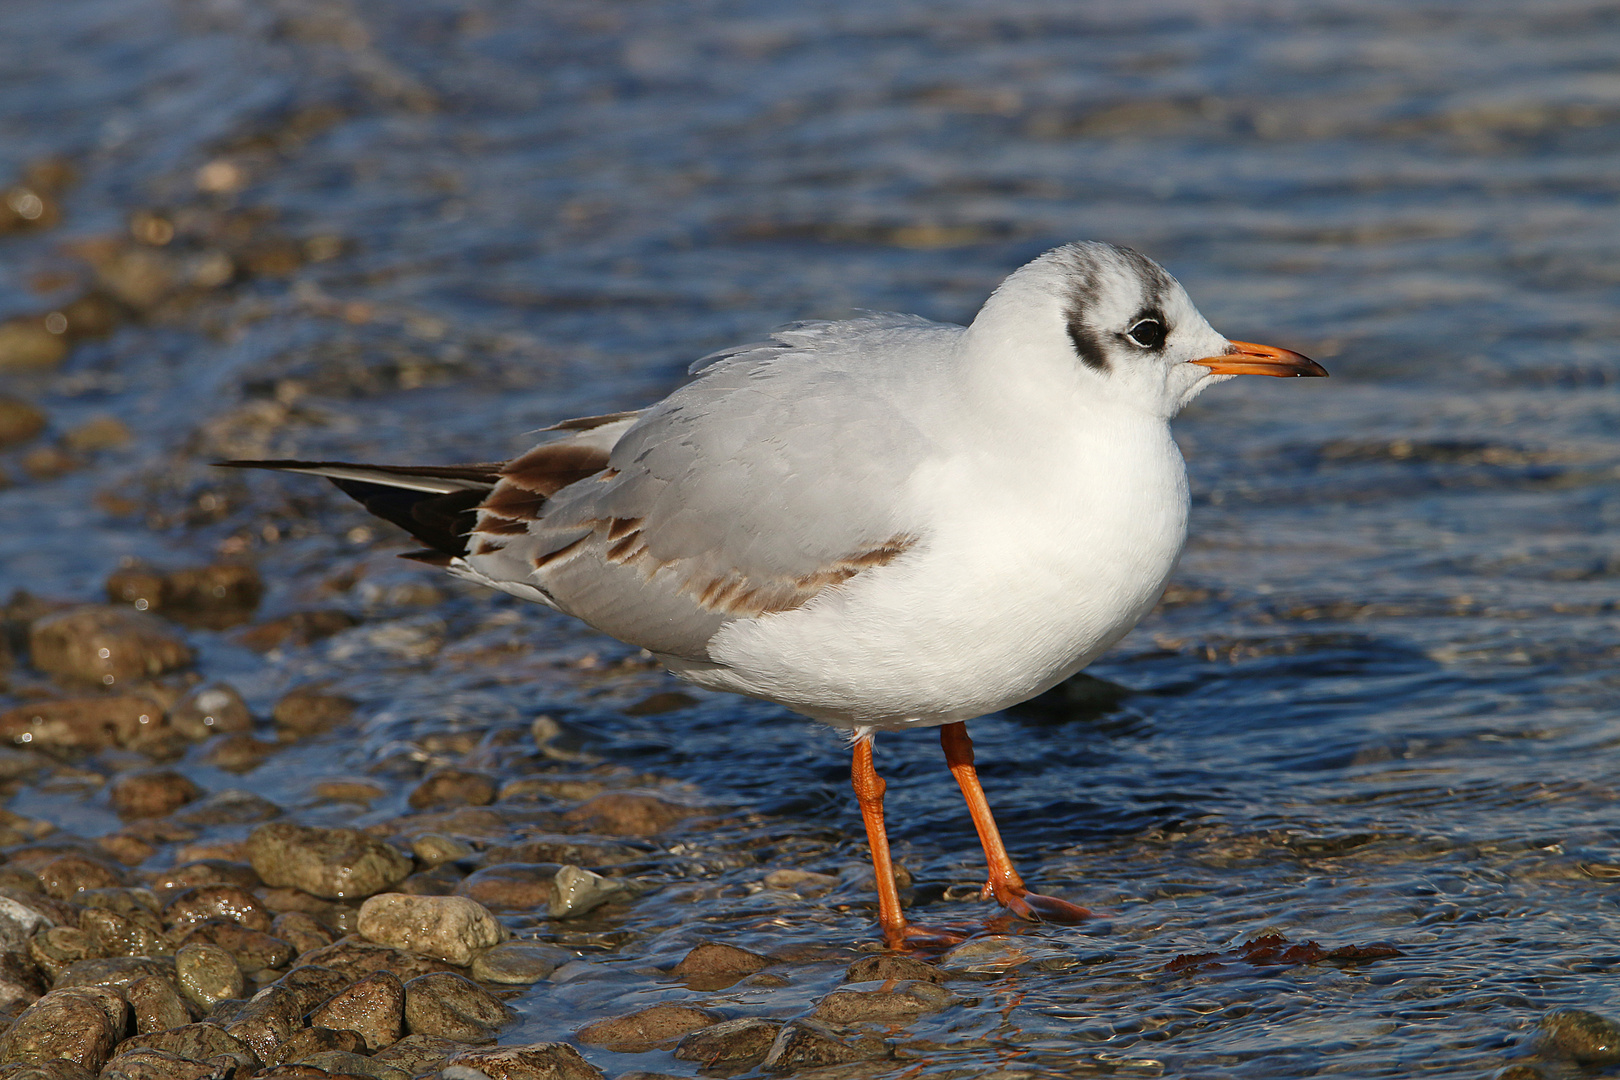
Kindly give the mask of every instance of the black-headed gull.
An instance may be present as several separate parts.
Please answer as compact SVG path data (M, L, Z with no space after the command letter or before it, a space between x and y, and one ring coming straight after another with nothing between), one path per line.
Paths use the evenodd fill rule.
M1134 250L1089 241L1053 249L1009 275L966 328L898 314L795 324L698 362L694 380L646 409L559 422L541 444L510 462L425 468L294 461L231 462L320 475L429 546L416 556L464 577L575 616L605 633L654 653L675 674L701 686L763 698L851 733L853 778L873 853L883 935L892 948L935 933L907 923L899 904L883 820L883 784L871 762L876 732L939 726L946 759L965 795L990 867L983 893L1025 918L1079 921L1086 909L1028 891L1009 859L976 776L965 721L1033 697L1072 675L1120 639L1157 601L1184 546L1189 506L1186 473L1168 421L1205 388L1239 373L1325 377L1323 368L1297 352L1228 340L1211 328L1174 277Z

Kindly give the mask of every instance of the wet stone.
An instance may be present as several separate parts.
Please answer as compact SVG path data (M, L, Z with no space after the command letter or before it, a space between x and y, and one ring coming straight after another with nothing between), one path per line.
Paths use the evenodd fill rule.
M246 890L253 889L263 884L249 864L221 859L201 859L184 863L165 871L160 871L151 878L151 889L165 901L171 900L179 893L195 887L220 884L231 885Z
M208 884L193 887L175 894L164 907L162 914L164 924L172 930L183 932L188 928L216 919L230 920L250 929L265 932L270 929L272 917L255 895L238 885L224 884Z
M838 1025L867 1022L886 1023L905 1023L923 1014L939 1011L955 1003L957 999L951 992L932 982L901 982L889 989L833 991L818 1002L812 1014L816 1019Z
M365 1042L356 1032L348 1030L335 1030L316 1024L310 1027L299 1029L276 1047L275 1060L265 1063L270 1065L303 1061L315 1054L330 1051L357 1052L364 1048Z
M415 977L404 984L406 1025L410 1032L454 1039L470 1043L494 1042L497 1031L509 1019L509 1010L500 1000L467 979L448 971Z
M127 425L112 415L93 417L65 432L62 439L63 448L74 453L92 453L126 447L134 438Z
M1603 1016L1584 1010L1564 1008L1547 1012L1538 1023L1538 1040L1543 1053L1551 1056L1573 1060L1584 1065L1605 1066L1620 1063L1620 1026Z
M753 1017L745 1017L726 1021L691 1033L683 1037L673 1053L677 1059L702 1063L706 1066L723 1066L729 1069L745 1070L760 1065L769 1052L781 1027L780 1023Z
M0 953L0 1012L13 1013L18 1007L29 1005L40 997L49 989L44 973L25 951L9 951Z
M276 1048L302 1026L303 999L300 994L278 983L266 987L253 996L225 1026L226 1031L245 1042L262 1062L274 1060Z
M559 869L554 877L552 890L547 907L548 915L554 919L566 919L584 914L614 898L626 889L623 882L607 878L581 867L565 865Z
M398 893L385 893L369 898L361 907L358 930L368 940L443 960L458 966L467 966L479 951L499 943L510 935L484 906L462 896L414 896Z
M467 1050L464 1044L454 1040L424 1035L414 1034L405 1036L374 1055L372 1060L399 1068L414 1077L435 1068L453 1054Z
M63 1059L56 1059L43 1061L0 1065L0 1080L97 1080L97 1074L89 1071L74 1062Z
M300 1064L323 1069L328 1075L366 1077L376 1080L411 1080L410 1075L385 1063L379 1063L368 1057L350 1052L339 1050L327 1050L301 1059Z
M218 734L232 734L251 733L253 726L253 718L244 700L234 688L223 684L213 684L194 689L181 697L169 711L169 724L181 734L194 741L202 741Z
M375 971L384 970L392 972L402 979L410 979L430 973L452 971L452 966L440 961L387 946L376 944L354 936L341 938L330 946L304 954L300 958L301 963L323 965L357 978Z
M0 895L0 950L14 950L25 946L28 939L37 929L54 925L56 920L38 906Z
M52 332L45 319L35 316L23 316L0 322L0 373L10 373L48 370L57 366L67 356L69 344L62 334Z
M164 726L164 713L150 698L134 695L115 696L71 698L33 702L0 712L0 739L10 744L69 750L96 750L108 747L136 745Z
M576 1039L587 1045L599 1045L613 1051L638 1053L666 1044L671 1045L691 1032L710 1027L721 1021L722 1017L710 1011L685 1005L659 1004L632 1013L596 1021L581 1028L576 1032Z
M80 929L91 939L94 954L101 957L124 957L155 956L169 953L170 947L160 929L155 929L145 920L135 920L113 911L92 908L82 913L80 919Z
M523 941L508 941L484 951L473 960L470 968L473 978L483 982L507 985L528 985L544 979L560 966L573 958L564 950Z
M357 625L355 617L342 610L323 610L295 612L251 627L239 634L237 640L244 646L262 652L285 647L302 647Z
M194 656L186 643L157 618L133 610L108 606L87 606L39 618L29 628L30 657L34 667L52 676L107 685L155 676L190 665Z
M326 899L363 898L386 890L407 876L413 867L411 859L393 847L357 830L313 828L289 824L268 824L255 829L249 839L250 862L267 885L293 887Z
M120 1050L147 1047L188 1059L203 1060L220 1055L249 1054L249 1049L245 1043L224 1031L219 1025L210 1023L189 1023L169 1029L140 1034L128 1039L120 1046Z
M575 1048L563 1043L540 1043L536 1044L465 1050L451 1056L446 1065L468 1070L468 1075L483 1075L492 1080L604 1080L604 1073L584 1059Z
M404 1033L405 990L402 983L392 972L380 971L368 975L318 1007L310 1016L311 1025L356 1033L365 1047L374 1051L395 1043Z
M202 759L206 764L234 773L246 773L258 767L268 757L279 749L279 745L260 740L245 732L223 734L211 739L203 751Z
M175 954L176 973L180 991L188 999L206 1011L225 1000L240 997L246 985L240 967L230 953L218 946L199 942L182 946Z
M109 864L82 854L70 853L59 856L39 868L36 873L46 893L56 899L71 901L83 890L122 886L126 884L123 872Z
M916 958L885 953L863 957L852 963L846 972L844 981L850 983L882 981L923 981L942 984L946 981L946 975L938 968Z
M131 604L142 610L162 611L180 621L213 629L224 629L246 620L262 598L264 586L256 570L247 564L219 563L166 572L139 566L124 568L114 572L106 581L106 591L111 602Z
M176 974L172 960L150 957L111 957L82 960L71 965L60 974L55 983L57 989L72 987L103 987L121 990L141 979L149 977L173 979Z
M811 1068L885 1059L890 1056L890 1049L882 1039L869 1035L864 1035L845 1041L826 1025L812 1020L792 1020L783 1025L760 1067L764 1072L789 1073Z
M272 923L270 933L274 936L288 942L298 955L330 945L334 937L312 916L303 912L285 912L276 916Z
M508 863L549 863L555 865L574 865L590 868L606 868L636 861L646 857L646 852L624 845L583 841L573 838L550 837L530 839L516 844L494 844L484 850L482 861L487 866Z
M695 947L671 970L670 975L685 982L691 988L705 991L723 989L772 965L774 960L738 947L716 942L704 942Z
M596 796L570 811L565 818L574 825L598 833L623 836L650 837L664 832L698 813L691 808L668 802L653 795L627 792L612 792Z
M0 1039L0 1062L35 1061L63 1058L96 1073L106 1063L124 1032L122 999L113 994L118 1009L113 1010L105 996L108 992L89 988L75 988L51 991L28 1007ZM113 1011L120 1013L116 1019L108 1013Z
M423 865L432 866L468 858L475 854L474 849L464 841L454 837L436 833L425 833L412 839L412 852Z
M353 699L315 687L303 687L288 693L273 707L272 718L283 741L291 741L323 733L348 721L354 714L356 703Z
M16 445L27 441L37 436L45 429L47 422L44 412L28 402L8 395L0 394L0 448Z
M277 985L296 995L300 1013L305 1013L353 985L354 979L345 973L326 966L305 963L295 967L276 981Z
M247 972L284 967L296 954L294 948L289 942L225 919L211 919L196 926L181 939L181 945L196 944L210 944L220 947L230 954L242 970Z
M165 976L149 975L136 980L124 989L124 995L130 1006L134 1030L141 1034L182 1026L193 1020L191 1013L172 979Z
M76 927L57 926L42 930L29 939L26 953L53 985L59 977L77 963L89 961L95 954L95 945L90 935Z
M473 900L494 911L513 912L530 912L546 908L553 894L556 875L562 867L552 863L504 863L485 867L463 878L454 888L454 894Z
M448 768L429 772L411 793L407 801L413 809L422 810L441 807L466 805L477 806L487 805L495 801L498 789L494 780L485 774L462 769Z
M114 780L109 789L109 798L115 812L124 820L164 816L202 796L204 791L189 778L173 770L161 769L124 774Z
M125 1052L121 1052L109 1062L100 1074L100 1080L214 1080L218 1073L214 1065L149 1048L136 1048Z
M779 869L768 872L763 879L763 884L769 888L793 892L800 896L811 897L824 895L838 886L840 880L832 875L797 869Z

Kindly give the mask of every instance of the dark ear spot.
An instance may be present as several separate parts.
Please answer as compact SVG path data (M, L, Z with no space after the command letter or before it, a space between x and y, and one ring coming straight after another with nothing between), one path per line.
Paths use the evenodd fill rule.
M1109 366L1101 341L1096 333L1084 325L1078 313L1071 313L1066 320L1068 335L1079 358L1087 366L1099 372L1106 372Z

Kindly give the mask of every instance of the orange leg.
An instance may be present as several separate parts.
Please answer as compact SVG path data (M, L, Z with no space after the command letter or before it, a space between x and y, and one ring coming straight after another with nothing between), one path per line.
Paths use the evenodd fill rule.
M1060 899L1029 892L1008 855L977 776L972 745L963 721L940 727L941 744L949 767L962 791L983 847L988 867L988 879L981 895L985 898L993 897L1015 914L1026 919L1067 923L1076 923L1093 916L1090 911Z

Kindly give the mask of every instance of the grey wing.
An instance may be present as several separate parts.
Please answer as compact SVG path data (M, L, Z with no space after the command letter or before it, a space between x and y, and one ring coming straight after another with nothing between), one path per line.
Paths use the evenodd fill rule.
M892 315L841 323L802 324L781 331L770 341L721 354L696 380L629 422L618 420L589 434L617 437L598 472L548 491L540 460L557 453L545 444L504 468L502 481L481 508L466 565L478 578L534 590L541 600L631 644L690 661L706 661L708 640L728 621L796 608L863 571L893 561L921 539L915 522L901 520L897 492L931 448L906 400L942 368L961 329Z

